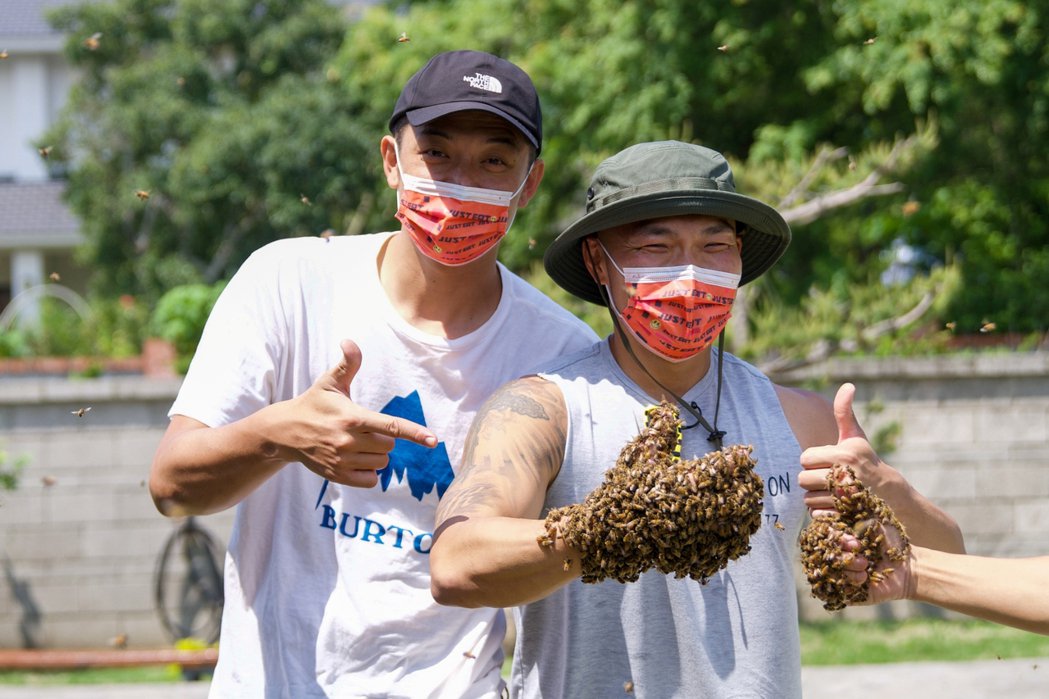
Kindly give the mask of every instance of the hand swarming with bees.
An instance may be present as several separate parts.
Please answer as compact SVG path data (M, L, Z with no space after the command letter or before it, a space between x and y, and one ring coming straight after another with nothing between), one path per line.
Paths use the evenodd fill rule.
M859 481L851 467L836 463L828 476L828 487L834 499L836 512L815 516L802 532L799 541L802 553L802 564L814 597L824 602L824 608L832 612L867 600L870 586L883 580L893 569L882 564L886 561L903 561L909 552L910 544L904 528L887 504ZM860 585L850 580L846 574L848 559L842 548L841 539L846 534L852 535L859 543L859 548L849 553L853 556L861 556L867 560L867 576ZM885 546L885 534L881 525L895 527L900 533L899 546Z
M538 538L539 545L550 548L558 537L579 552L583 582L593 583L608 579L624 582L635 582L642 572L652 569L681 578L686 576L703 583L732 560L750 552L749 538L761 525L763 481L755 472L751 446L731 445L697 459L680 459L681 425L677 409L665 402L647 409L647 426L623 448L615 465L607 471L603 482L580 503L550 510L545 520L546 534ZM572 560L565 560L566 571Z

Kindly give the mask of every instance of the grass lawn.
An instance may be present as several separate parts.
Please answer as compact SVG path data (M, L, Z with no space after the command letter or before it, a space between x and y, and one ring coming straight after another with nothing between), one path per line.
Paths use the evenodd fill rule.
M943 620L927 618L887 622L878 621L860 622L831 621L801 625L802 664L807 665L843 665L865 663L983 660L1034 657L1049 657L1049 637L977 620Z
M930 619L915 619L904 621L883 622L833 621L801 625L802 661L804 665L844 665L862 663L985 660L1049 656L1049 636L1043 636L981 621L953 621ZM182 677L177 667L154 667L107 669L38 673L0 672L0 685L94 684L113 683L148 683L181 681ZM508 658L503 673L508 675L510 662Z

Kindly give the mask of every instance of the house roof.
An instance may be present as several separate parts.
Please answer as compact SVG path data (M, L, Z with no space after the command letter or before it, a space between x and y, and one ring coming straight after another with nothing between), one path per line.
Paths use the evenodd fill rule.
M53 8L73 4L79 4L78 0L0 0L0 16L3 20L0 24L0 37L17 36L52 35L61 33L51 27L46 18L48 12Z
M0 183L0 249L5 250L28 247L44 248L77 246L83 241L79 229L79 223L62 199L65 183L57 181L25 182Z

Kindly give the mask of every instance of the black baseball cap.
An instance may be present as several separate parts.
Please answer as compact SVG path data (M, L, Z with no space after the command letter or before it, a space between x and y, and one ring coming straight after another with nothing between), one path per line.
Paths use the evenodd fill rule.
M396 103L389 124L391 131L402 116L412 125L418 126L450 113L468 110L479 110L492 113L505 119L522 132L539 152L542 141L542 119L538 95L530 78L523 70L506 60L484 52L469 50L459 50L438 54L408 80Z

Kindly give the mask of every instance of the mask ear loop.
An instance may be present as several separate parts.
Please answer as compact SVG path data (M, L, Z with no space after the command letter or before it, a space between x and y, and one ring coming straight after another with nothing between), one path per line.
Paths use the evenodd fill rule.
M695 401L687 402L680 396L668 388L655 378L638 358L632 348L614 310L613 302L604 284L597 282L598 290L608 309L615 329L620 340L630 356L646 375L697 420L692 425L684 425L682 429L690 429L701 425L708 433L707 441L712 443L718 450L722 449L725 432L717 428L723 379L723 364L722 360L724 341L724 330L719 335L717 366L717 382L714 427L705 419L699 406ZM593 262L589 248L585 243L580 243L592 266Z

